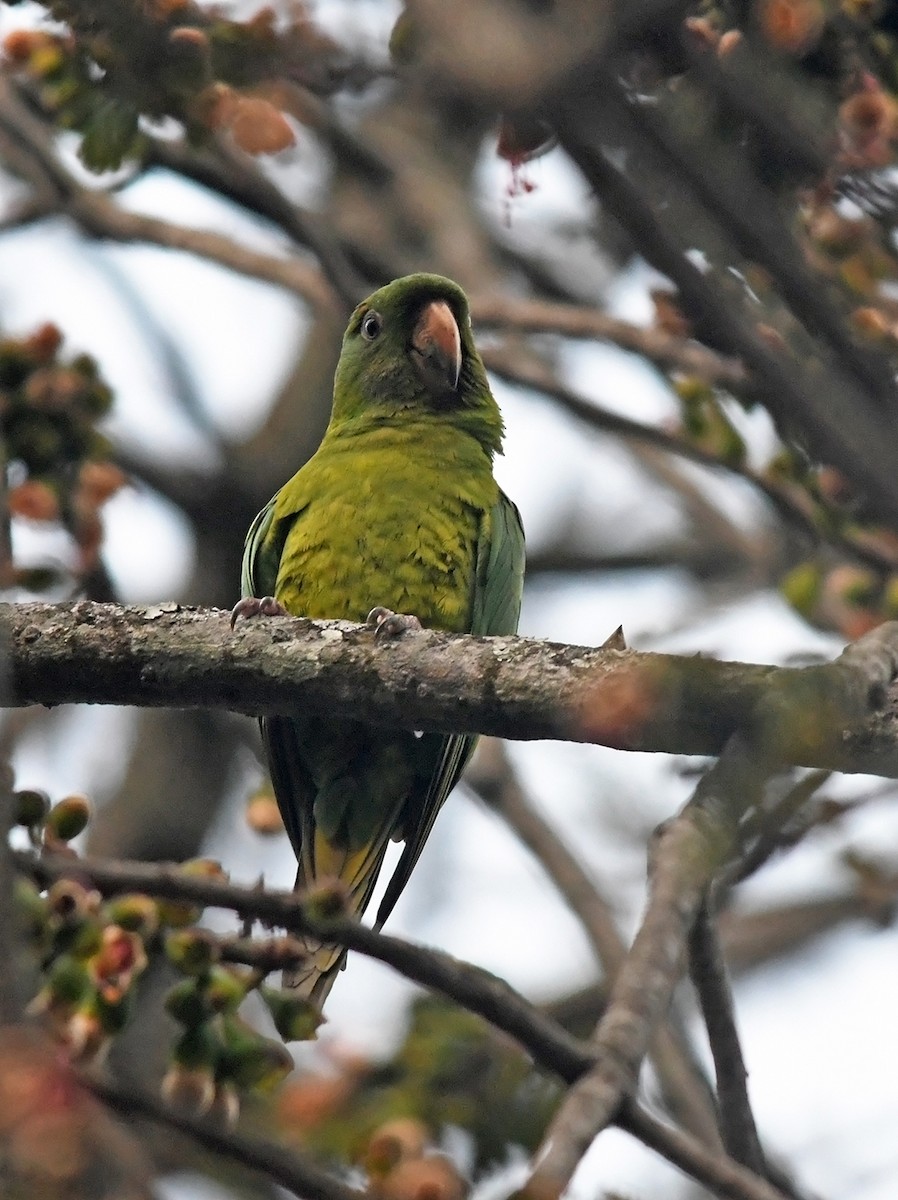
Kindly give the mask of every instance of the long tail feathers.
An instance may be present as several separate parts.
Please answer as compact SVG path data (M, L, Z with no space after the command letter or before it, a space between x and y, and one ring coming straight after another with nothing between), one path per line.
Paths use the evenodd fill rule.
M346 951L341 948L302 939L310 956L305 965L283 973L283 987L295 990L299 996L310 1001L320 1009L323 1005L339 973L346 964Z
M314 838L314 874L310 869L311 863L300 863L294 887L296 891L304 891L312 884L328 878L341 881L348 889L347 910L350 915L359 916L366 908L378 876L386 848L386 839L349 855L346 851L336 851L318 834ZM283 973L283 986L292 989L319 1007L323 1005L340 971L345 967L347 954L342 947L309 937L299 937L309 957L303 965Z

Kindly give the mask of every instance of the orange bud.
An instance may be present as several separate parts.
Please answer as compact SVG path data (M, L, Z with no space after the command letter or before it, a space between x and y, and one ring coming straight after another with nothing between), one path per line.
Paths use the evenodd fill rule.
M189 7L191 0L153 0L152 6L154 11L154 14L163 20Z
M451 1160L441 1155L432 1155L427 1157L407 1160L398 1164L377 1186L377 1194L385 1200L463 1200L469 1190L466 1182Z
M881 310L873 306L865 306L855 309L851 315L851 321L855 328L869 338L876 340L886 340L894 338L894 331L893 327Z
M718 57L723 58L732 53L742 42L743 36L740 30L732 29L723 33L718 44L717 51Z
M43 41L44 35L32 30L14 30L3 39L3 51L8 58L17 63L26 63L34 49Z
M183 1112L203 1114L208 1112L215 1100L216 1090L215 1081L211 1070L202 1068L187 1068L176 1064L170 1068L162 1080L161 1089L162 1098L177 1110Z
M238 107L239 95L233 88L221 82L216 82L203 90L199 95L196 102L199 118L210 128L214 130L228 127L236 115Z
M428 1128L419 1120L410 1117L396 1119L386 1122L376 1129L370 1138L364 1152L362 1164L370 1175L384 1175L402 1161L422 1157L429 1138Z
M690 335L690 324L680 308L676 295L663 289L652 289L650 294L654 307L654 322L656 327L673 336L682 337Z
M99 507L129 482L127 476L118 466L110 462L85 461L79 470L78 483L79 489L87 502L94 507Z
M38 480L27 480L10 490L8 500L10 515L36 521L52 521L59 518L59 504L55 491L48 485Z
M259 97L238 97L237 110L230 123L230 132L237 145L247 153L253 155L277 153L295 144L295 135L289 123L282 113L267 100Z
M700 48L713 48L717 45L720 35L713 21L704 16L693 16L685 18L684 25L687 32L698 44Z
M858 92L846 99L841 106L839 114L842 122L850 132L863 138L868 138L885 130L893 122L895 114L895 103L883 90L877 88Z
M109 1037L96 1012L80 1008L68 1020L62 1028L62 1037L73 1059L83 1063L95 1061L109 1045Z
M250 798L246 810L246 819L249 826L256 833L267 836L278 834L284 832L284 824L275 798L269 792L259 792Z
M355 1082L352 1078L340 1075L331 1077L308 1074L283 1086L276 1098L278 1122L287 1133L297 1133L313 1129L341 1110L355 1089Z
M764 0L760 6L760 23L762 31L770 43L778 49L790 54L799 55L806 53L816 44L825 27L825 12L819 0Z
M40 362L52 361L63 340L63 335L55 324L48 322L42 325L25 340L24 344L28 352Z
M179 47L184 46L204 50L209 48L209 40L207 36L201 29L191 26L178 26L169 33L168 38L169 42Z
M838 469L831 466L825 466L818 469L816 477L816 486L821 497L835 504L842 505L850 504L854 497L854 491L848 478Z
M779 353L783 353L788 351L788 346L786 341L782 334L774 327L765 323L758 323L756 326L756 331L762 340L770 350Z

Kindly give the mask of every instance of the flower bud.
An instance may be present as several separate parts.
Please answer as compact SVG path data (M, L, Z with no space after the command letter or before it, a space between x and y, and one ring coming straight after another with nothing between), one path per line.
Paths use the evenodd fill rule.
M164 941L167 958L183 973L193 975L204 975L220 958L220 948L213 935L203 929L189 928L169 933Z
M263 987L259 990L272 1017L276 1030L285 1042L311 1040L315 1035L318 1028L325 1020L319 1008L310 1001L290 990Z
M90 818L90 805L87 797L79 794L73 794L63 799L51 809L47 817L45 829L57 839L68 842L84 831Z

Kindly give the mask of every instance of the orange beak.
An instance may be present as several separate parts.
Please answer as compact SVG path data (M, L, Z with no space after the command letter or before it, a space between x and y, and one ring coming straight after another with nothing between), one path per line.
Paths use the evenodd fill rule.
M428 389L438 396L456 390L462 366L461 340L457 322L448 304L441 300L434 300L426 304L422 309L412 334L411 343L412 357Z

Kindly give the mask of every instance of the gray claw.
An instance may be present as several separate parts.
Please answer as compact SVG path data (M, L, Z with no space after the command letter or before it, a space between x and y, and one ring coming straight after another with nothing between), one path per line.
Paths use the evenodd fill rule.
M409 614L399 614L380 605L371 610L366 621L366 625L374 630L375 640L390 639L396 638L409 631L422 631L421 621L416 616Z
M231 629L235 627L237 620L241 618L248 619L260 616L285 616L289 615L286 609L272 596L266 596L261 598L255 597L243 597L234 607L231 612L230 621Z

